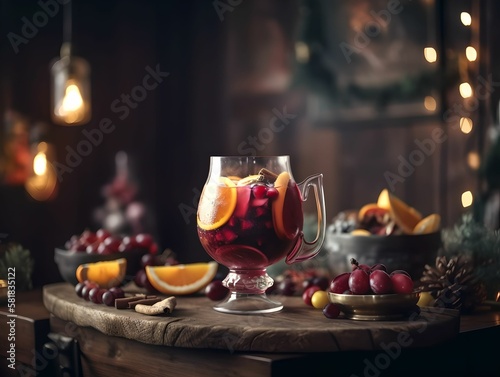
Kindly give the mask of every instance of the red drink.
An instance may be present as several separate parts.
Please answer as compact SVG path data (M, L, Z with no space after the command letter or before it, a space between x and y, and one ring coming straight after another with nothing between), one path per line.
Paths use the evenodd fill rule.
M261 269L273 264L284 258L298 244L302 234L303 221L302 202L301 195L296 183L290 179L285 190L281 187L275 187L275 182L265 181L253 181L248 177L238 181L240 182L251 181L247 184L236 183L230 190L236 190L236 205L232 214L224 224L216 229L206 230L198 226L198 233L200 241L207 252L213 259L231 269ZM280 196L285 196L281 199L282 206L279 202ZM282 222L278 224L281 216Z

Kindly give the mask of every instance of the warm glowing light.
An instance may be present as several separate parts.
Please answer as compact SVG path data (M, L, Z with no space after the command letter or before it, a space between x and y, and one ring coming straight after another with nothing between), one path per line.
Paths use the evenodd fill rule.
M464 98L468 98L472 96L473 94L472 88L470 84L466 82L465 82L461 84L460 83L459 89L460 95Z
M435 111L437 107L437 104L435 99L431 96L426 96L424 99L424 107L429 111Z
M479 169L480 165L480 158L478 153L474 151L470 152L469 151L467 158L468 164L471 169L475 170Z
M424 56L426 60L430 63L433 63L437 61L437 54L436 50L432 47L425 47L424 50Z
M468 46L466 49L466 56L469 61L475 61L477 58L477 52L475 48L471 46Z
M465 134L467 134L471 132L473 127L473 123L472 119L466 117L462 117L461 119L460 117L460 127L461 131Z
M69 112L73 112L78 110L82 107L83 103L82 97L79 89L77 85L72 84L67 86L60 110L65 113Z
M305 43L301 41L297 41L295 45L295 52L296 58L299 63L306 63L309 61L310 55L310 51L309 46Z
M471 192L472 191L467 191L461 194L463 195L461 197L462 205L465 208L471 206L473 202L473 196Z
M464 26L470 26L472 22L472 20L471 15L467 12L461 12L460 17L460 19Z
M46 156L44 152L40 152L34 157L33 166L33 170L36 175L41 176L45 174L47 170L47 160Z

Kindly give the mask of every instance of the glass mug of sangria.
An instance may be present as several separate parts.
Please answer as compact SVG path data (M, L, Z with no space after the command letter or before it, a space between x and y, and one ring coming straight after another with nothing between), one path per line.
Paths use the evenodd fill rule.
M292 175L289 156L256 157L212 156L210 160L210 171L199 201L197 213L197 230L200 241L205 250L214 260L228 268L229 272L222 283L231 291L228 298L214 306L215 310L227 313L248 314L269 313L281 310L283 305L267 297L265 291L273 285L273 279L266 273L266 268L285 258L287 264L304 261L315 257L319 252L324 240L326 223L322 174L312 175L300 183L296 183ZM313 188L316 204L318 227L315 239L311 241L305 240L303 232L304 215L302 203L308 199L309 188Z

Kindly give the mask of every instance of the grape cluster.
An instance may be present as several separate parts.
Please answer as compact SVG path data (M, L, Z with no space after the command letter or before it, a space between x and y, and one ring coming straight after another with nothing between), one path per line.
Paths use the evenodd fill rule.
M351 258L352 271L340 274L331 281L329 289L332 293L361 295L370 294L408 294L413 292L413 281L409 274L403 270L395 270L389 273L384 264L377 264L370 266L364 264L360 264L353 258Z
M87 229L78 235L73 235L65 244L65 249L76 252L85 252L89 254L100 254L104 255L135 250L144 250L155 255L158 251L158 245L154 240L152 235L147 233L142 233L131 236L127 236L115 235L106 230L101 228L94 232Z
M97 283L87 280L79 283L75 287L75 291L78 297L83 298L84 300L92 302L96 304L104 304L107 306L115 306L115 299L122 298L126 296L122 288L118 287L113 287L109 289L105 289L100 287Z

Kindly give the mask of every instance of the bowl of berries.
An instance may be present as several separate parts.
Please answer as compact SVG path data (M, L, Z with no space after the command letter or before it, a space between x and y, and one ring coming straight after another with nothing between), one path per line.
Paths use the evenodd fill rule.
M89 230L85 230L80 234L72 236L65 244L64 248L56 248L54 258L62 278L75 286L78 282L76 275L76 271L80 265L104 261L116 260L122 258L126 259L126 278L132 279L142 267L141 260L145 254L151 254L156 255L158 251L158 247L152 235L147 233L143 233L134 235L120 235L112 234L104 229L100 229L95 232Z
M441 219L439 215L434 213L424 217L418 210L410 206L384 188L379 196L377 202L367 204L358 210L347 210L338 214L328 226L324 246L328 253L332 271L336 274L349 268L351 258L362 260L369 265L380 263L384 264L390 270L403 269L418 280L422 274L426 264L431 264L435 259L441 246Z
M395 320L419 312L417 304L419 297L419 292L415 291L412 277L407 271L399 269L390 271L383 263L377 263L373 265L361 264L353 257L351 261L352 271L339 274L331 281L328 292L329 302L337 307L338 311L343 313L346 318L358 320Z

